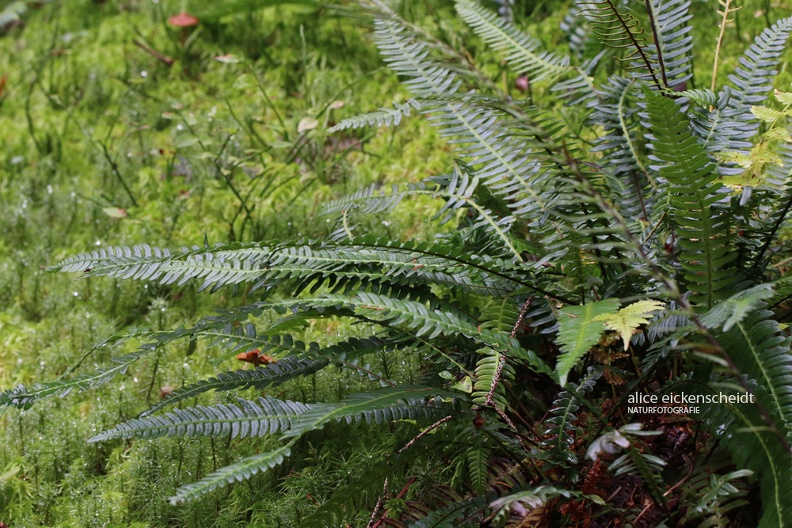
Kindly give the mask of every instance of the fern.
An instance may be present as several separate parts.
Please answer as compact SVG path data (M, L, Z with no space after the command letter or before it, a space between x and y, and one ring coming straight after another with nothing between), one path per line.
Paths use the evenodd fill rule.
M412 110L420 110L420 102L411 98L406 104L393 103L393 108L382 108L374 112L363 114L349 118L343 120L328 130L329 134L345 130L361 128L369 126L398 126L403 117L410 117Z
M508 62L514 71L525 74L534 82L538 82L558 76L568 71L569 58L560 56L550 52L542 51L540 43L515 29L509 22L498 19L494 14L483 8L474 0L458 0L455 4L460 15L482 39L494 49L504 54Z
M585 17L592 23L595 33L605 45L620 50L624 49L629 50L628 55L622 60L626 63L637 62L641 65L637 77L650 80L657 88L663 87L662 80L658 76L658 72L663 67L650 59L649 48L644 37L646 31L638 20L631 14L622 9L612 0L604 0L599 2L579 2L580 6L584 8L583 12Z
M170 498L171 504L175 505L187 501L193 500L214 490L238 481L249 479L254 475L268 470L281 464L291 453L292 442L276 450L249 457L233 464L224 467L218 470L197 482L183 486L177 490L175 495Z
M294 357L286 357L274 364L252 370L240 370L219 374L215 377L200 381L175 391L165 399L140 414L141 419L163 408L212 390L217 391L242 390L249 388L262 389L280 384L288 380L316 372L328 364L328 360L310 360Z
M382 389L373 393L357 393L340 402L308 405L298 402L278 400L270 397L260 399L256 402L240 400L238 405L199 406L176 411L160 416L132 420L91 438L92 443L117 438L150 438L166 435L195 436L199 435L241 437L280 433L283 438L292 438L286 445L274 451L247 458L225 467L197 482L180 488L171 500L173 504L194 499L219 487L249 478L254 474L271 468L283 462L298 438L307 432L321 428L330 421L339 420L351 421L364 419L368 422L385 423L396 419L426 417L448 412L426 399L442 395L453 398L429 387L407 386Z
M198 406L170 412L162 416L134 419L93 437L88 441L97 442L120 438L154 438L162 436L228 436L235 437L262 436L266 434L274 434L291 428L298 417L311 409L311 406L299 402L283 401L268 397L259 399L258 402L239 400L239 405Z
M753 137L758 129L759 124L750 111L751 106L763 102L772 87L771 83L776 71L772 70L776 66L792 27L792 16L781 20L761 33L739 61L740 66L728 78L731 84L720 91L717 106L710 112L705 113L693 121L695 130L704 141L709 152L728 150L744 150L750 148L751 144L748 140ZM742 170L722 165L719 169L722 174L737 174Z
M729 248L729 232L728 217L712 206L719 198L720 184L717 180L717 174L704 149L690 132L687 120L672 100L645 90L647 101L647 111L654 137L652 144L654 153L661 165L657 168L659 175L668 182L669 201L672 206L672 217L682 250L681 259L689 289L695 293L694 300L708 307L724 297L725 291L733 284L734 274L726 267L736 256Z
M575 439L576 432L579 428L575 423L578 419L577 413L580 407L579 397L584 397L590 392L601 375L601 371L594 370L589 372L579 385L570 382L567 386L575 392L563 391L557 396L549 410L551 416L545 421L545 425L549 427L543 434L542 447L555 463L573 465L579 461L571 449Z
M379 47L386 61L395 72L408 78L405 85L420 99L437 98L438 103L422 105L422 113L432 113L431 123L442 128L444 136L451 136L454 144L467 161L476 168L476 174L493 195L505 197L514 215L529 217L533 212L546 206L541 194L535 187L534 178L540 167L527 156L524 143L506 133L492 127L503 113L475 104L475 99L467 98L449 101L449 96L459 91L461 83L452 72L439 65L426 61L429 51L426 45L412 40L396 22L381 20L377 22L376 34Z
M691 2L687 0L681 0L661 1L656 0L646 3L651 11L651 20L653 27L654 44L648 48L647 53L650 62L659 64L664 86L676 89L685 87L692 76L692 51L693 47L692 28L688 23L692 17L690 10Z
M23 409L29 408L37 402L55 396L64 397L76 390L80 392L100 387L118 376L126 373L130 365L151 352L154 347L144 347L137 351L114 359L115 365L98 369L91 373L85 374L69 379L60 379L49 383L39 384L29 387L20 384L14 388L0 392L0 406L12 406Z
M583 355L597 343L605 329L605 324L597 320L598 316L615 313L618 307L618 302L614 298L578 307L566 307L559 315L559 329L558 338L563 348L564 353L559 357L556 369L561 385L564 386L568 375Z
M116 338L140 338L145 345L117 365L53 383L0 392L0 405L28 406L43 398L104 384L148 352L185 340L191 352L220 346L222 354L256 349L278 360L265 368L222 373L186 386L135 418L93 437L92 441L173 436L250 437L275 434L281 447L236 462L178 490L172 502L186 501L279 465L297 449L299 439L334 422L389 425L403 449L371 464L371 473L339 489L302 523L306 526L339 525L416 472L430 479L452 473L452 487L440 500L403 500L411 515L379 520L394 526L458 526L505 523L510 510L536 509L530 521L583 524L595 504L603 522L698 522L727 526L737 508L755 499L735 484L753 471L762 494L761 528L792 525L792 494L786 485L792 475L792 343L764 302L782 303L789 291L786 279L778 280L776 244L792 202L781 172L740 199L731 199L721 177L736 170L714 154L750 148L759 128L750 107L764 100L792 23L786 18L758 37L723 90L686 89L694 70L690 1L648 1L634 12L611 0L578 4L567 21L586 18L604 47L600 50L584 28L569 28L574 57L543 49L537 40L472 0L456 0L457 13L514 71L546 83L550 89L518 102L504 96L470 58L376 0L365 11L375 16L374 38L384 60L411 93L410 101L339 122L331 131L395 124L417 113L438 129L457 158L444 174L383 190L373 186L324 205L323 214L344 215L344 229L323 240L249 242L168 250L144 245L95 251L64 260L51 270L177 285L192 281L204 289L245 286L245 303L172 330L134 331ZM708 394L739 388L755 397L756 402L702 409L698 417L719 443L704 435L673 445L682 452L666 457L656 443L633 440L653 418L625 424L628 395L658 388ZM354 393L339 401L312 403L251 396L236 403L163 409L210 391L263 390L317 373L330 364L366 378L381 389ZM407 199L420 196L440 200L433 221L447 231L426 242L351 236L346 215L387 214ZM302 329L318 319L355 324L355 335L326 345L303 340ZM585 479L575 473L584 457L626 451L610 465L613 477L603 477L604 457L587 466ZM732 457L735 471L700 467L703 449ZM394 375L386 361L409 354L419 370ZM624 482L630 482L639 501L610 504ZM427 422L411 440L399 438L408 427L393 422ZM602 73L612 55L622 54L622 72ZM666 435L688 426L660 421ZM550 104L547 93L557 94L574 106ZM686 470L694 486L685 491L678 483ZM671 507L679 502L692 508L686 514ZM575 381L583 361L593 366ZM683 460L684 468L671 468L670 459ZM384 357L381 369L366 363Z

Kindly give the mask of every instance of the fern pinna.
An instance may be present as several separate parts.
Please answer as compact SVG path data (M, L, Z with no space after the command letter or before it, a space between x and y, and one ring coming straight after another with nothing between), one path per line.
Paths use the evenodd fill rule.
M720 91L687 88L694 78L690 1L647 0L641 10L608 0L577 3L565 23L571 30L572 57L544 50L540 42L474 0L456 0L456 10L475 36L470 48L491 47L516 75L527 75L534 87L528 99L514 98L444 42L407 22L383 2L364 3L375 16L373 36L386 64L402 79L412 99L340 121L329 132L349 133L366 126L394 126L415 115L425 116L453 148L457 159L447 174L384 190L368 188L325 205L324 215L344 217L342 228L326 240L251 242L170 250L145 246L104 249L66 259L51 270L172 284L197 280L202 288L245 287L254 301L171 331L136 331L106 339L97 349L134 337L144 342L139 350L98 371L0 393L0 404L27 407L44 398L104 384L159 348L181 339L195 352L198 342L232 351L260 350L279 361L252 371L227 372L182 388L140 416L94 437L92 441L163 436L278 436L281 447L236 462L176 491L173 502L188 500L284 463L301 437L333 421L384 423L409 419L421 427L413 439L318 508L305 525L341 522L357 496L368 498L372 525L455 526L507 523L510 517L549 526L579 526L600 519L638 526L753 526L745 506L761 504L760 527L792 526L792 498L787 484L792 473L792 356L785 326L777 319L790 294L778 270L784 244L778 240L789 209L789 169L761 162L756 144L774 148L790 133L764 134L757 116L775 115L770 128L783 128L784 111L762 110L792 26L792 18L782 19L755 38ZM414 195L438 199L436 221L454 228L425 243L355 235L348 216L385 214ZM334 366L370 379L375 388L335 402L302 402L277 399L267 390ZM452 467L452 487L443 500L409 501L399 516L384 504L422 461L439 474ZM630 396L747 394L751 403L702 406L668 415L658 408L645 413L630 403ZM325 344L302 342L295 328L319 318L355 321L368 335ZM406 382L371 361L384 350L417 357L419 383ZM265 390L264 397L166 410L209 391ZM758 486L761 499L750 498L749 486ZM559 95L570 107L548 104Z

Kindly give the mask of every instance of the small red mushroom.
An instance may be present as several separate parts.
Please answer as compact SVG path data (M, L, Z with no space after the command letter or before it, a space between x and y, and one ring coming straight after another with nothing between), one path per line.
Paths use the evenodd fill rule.
M183 11L178 14L170 17L168 20L168 24L178 27L189 27L197 25L199 21L197 18Z
M168 19L168 23L173 26L181 28L180 41L182 45L185 43L187 35L187 28L198 25L199 21L197 18L182 10L179 14L172 16Z

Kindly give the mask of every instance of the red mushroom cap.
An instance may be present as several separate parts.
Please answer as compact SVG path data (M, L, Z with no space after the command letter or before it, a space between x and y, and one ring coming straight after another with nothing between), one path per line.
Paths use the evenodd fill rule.
M195 26L199 22L197 18L183 11L178 14L173 16L168 19L168 24L178 27L184 27Z

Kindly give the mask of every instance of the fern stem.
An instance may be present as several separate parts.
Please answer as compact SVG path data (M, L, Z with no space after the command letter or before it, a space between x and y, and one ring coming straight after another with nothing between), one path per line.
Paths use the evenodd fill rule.
M654 84L658 89L662 89L662 86L656 75L655 70L652 66L641 44L631 29L636 26L630 26L627 19L621 14L612 0L606 0L605 3L628 37L636 51L640 56L642 61L645 65L651 77ZM608 35L603 36L608 37Z
M719 3L725 8L723 9L719 35L717 41L713 63L713 67L711 83L711 91L715 91L717 81L719 62L719 58L723 40L725 33L725 28L728 21L729 23L728 16L730 12L731 0L725 0L725 2L719 0ZM710 112L714 109L713 105L710 105Z
M491 385L485 399L485 403L494 407L498 407L494 400L494 396L501 378L503 369L507 360L507 355L501 351L498 365L493 376ZM510 338L514 339L519 327L523 320L532 300L532 297L528 297L524 303L517 319L510 334Z
M422 438L453 418L453 415L447 415L428 427L423 430L400 449L400 450L395 453L399 455L410 448L418 442Z
M576 305L581 303L566 297L558 295L535 285L521 280L505 272L500 272L451 255L438 253L422 249L415 247L410 250L421 254L445 259L489 273L495 276L520 285L548 297L569 305ZM383 249L382 245L374 244L368 244L364 242L359 244L361 247L365 247L377 249ZM383 247L389 249L388 245Z
M648 16L655 48L657 55L658 63L663 82L663 87L668 88L668 84L662 52L657 29L651 3L650 0L645 0L645 4Z

